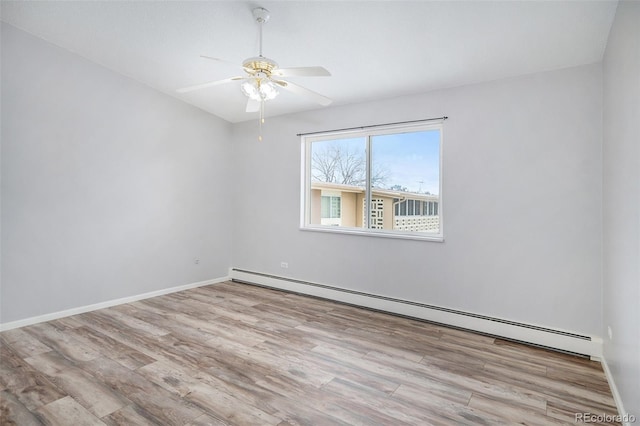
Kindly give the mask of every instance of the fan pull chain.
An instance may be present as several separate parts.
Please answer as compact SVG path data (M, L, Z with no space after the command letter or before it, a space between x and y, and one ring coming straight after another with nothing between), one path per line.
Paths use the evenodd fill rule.
M258 141L262 142L262 125L264 122L264 100L261 100L260 103L259 123L259 132Z

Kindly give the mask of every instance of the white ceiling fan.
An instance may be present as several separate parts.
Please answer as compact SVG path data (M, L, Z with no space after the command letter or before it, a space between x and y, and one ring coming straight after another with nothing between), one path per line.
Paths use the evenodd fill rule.
M247 75L241 76L236 76L221 80L203 83L178 89L177 92L184 93L232 82L240 81L242 91L248 98L246 112L255 112L260 111L260 123L264 122L264 102L276 97L279 89L284 89L298 95L304 96L320 105L327 106L333 101L329 98L294 83L282 80L281 77L307 77L330 76L330 72L321 66L280 68L275 61L262 55L262 27L270 18L269 10L261 7L253 8L253 15L260 28L259 51L259 56L249 58L243 61L242 67ZM201 55L202 58L227 63L231 62L222 59Z

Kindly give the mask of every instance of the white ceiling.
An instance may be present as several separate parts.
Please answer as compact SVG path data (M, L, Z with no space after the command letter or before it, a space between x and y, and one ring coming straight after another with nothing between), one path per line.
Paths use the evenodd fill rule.
M239 67L200 58L202 54L226 59L236 63L258 54L258 27L251 13L252 7L261 6L271 10L271 19L264 27L264 55L276 60L282 67L322 65L332 73L331 77L297 77L290 80L332 98L335 105L353 103L586 64L601 61L617 3L612 1L267 1L133 2L129 1L35 2L2 0L0 12L4 21L113 70L232 122L255 119L256 114L244 112L246 100L236 83L184 94L174 92L181 87L242 74ZM266 106L267 117L321 107L284 91Z

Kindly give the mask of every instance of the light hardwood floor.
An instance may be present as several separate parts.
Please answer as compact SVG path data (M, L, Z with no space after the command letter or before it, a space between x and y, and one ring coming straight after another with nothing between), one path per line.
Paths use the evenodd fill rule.
M100 425L298 425L419 425L574 424L575 413L616 414L615 405L600 363L449 328L316 299L238 283L226 282L127 304L0 333L0 379L2 424Z

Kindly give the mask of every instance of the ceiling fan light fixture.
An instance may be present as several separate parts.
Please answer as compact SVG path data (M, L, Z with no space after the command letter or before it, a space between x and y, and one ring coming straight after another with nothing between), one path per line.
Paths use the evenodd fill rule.
M255 78L246 81L241 85L241 89L244 94L251 99L257 101L267 101L275 98L279 93L274 83L266 79Z
M260 85L260 91L261 97L265 100L270 100L275 98L278 94L279 93L274 83L270 81L266 80L268 81L263 80Z

